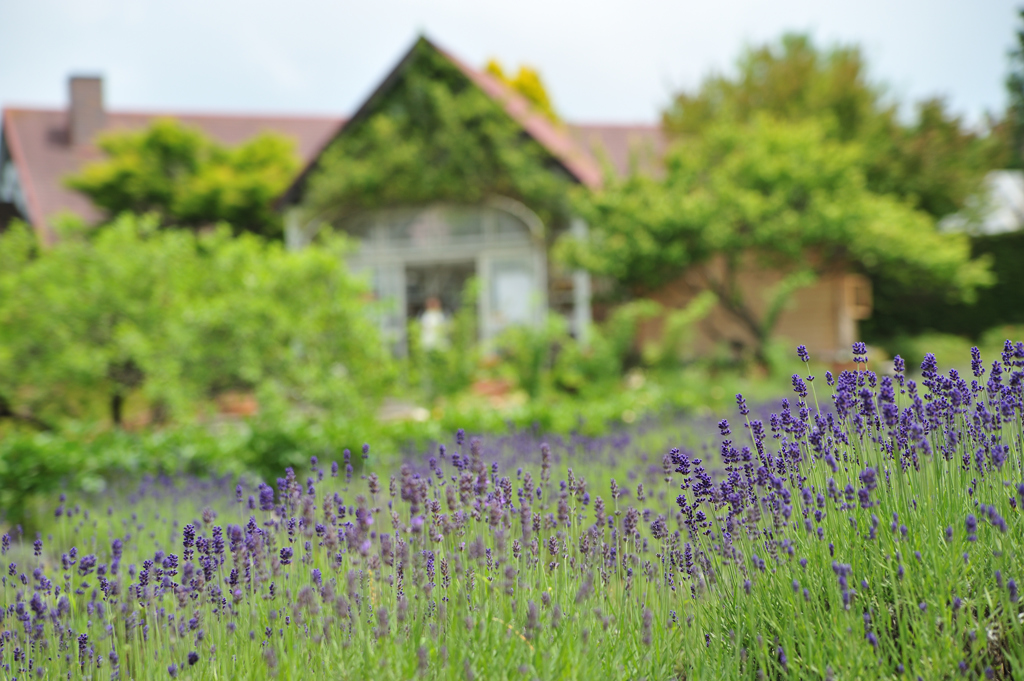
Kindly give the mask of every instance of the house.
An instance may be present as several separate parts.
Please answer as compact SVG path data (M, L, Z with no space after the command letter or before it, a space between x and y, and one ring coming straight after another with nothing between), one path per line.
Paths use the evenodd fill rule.
M490 188L480 201L459 204L441 200L367 210L355 215L326 219L306 202L310 178L320 171L320 158L309 164L279 201L285 212L287 240L294 247L302 247L322 228L338 229L354 237L358 246L348 261L353 270L366 273L377 298L385 302L381 326L400 354L407 346L409 321L421 317L430 302L437 302L449 313L459 308L468 279L475 277L480 288L477 303L480 338L486 342L511 324L541 325L549 312L563 315L578 336L590 325L590 281L588 273L567 271L547 256L552 245L565 229L584 234L587 227L578 219L562 224L547 224L524 199ZM552 121L492 75L472 68L427 40L420 37L368 99L339 130L328 148L360 128L381 111L387 117L397 107L408 117L402 91L413 87L419 69L450 82L451 92L478 89L522 131L515 144L534 144L542 150L546 171L572 184L595 189L601 185L604 171L592 152L579 139L613 130L576 129ZM647 134L660 144L653 129Z
M369 117L389 93L402 86L403 75L424 55L440 56L467 85L483 92L518 126L522 136L543 148L551 172L573 184L598 190L608 171L624 174L638 166L655 172L667 142L656 125L590 125L552 122L495 77L472 67L421 37L352 117L269 116L109 111L104 106L101 79L79 76L70 80L70 104L67 109L5 108L0 143L0 230L14 216L30 222L44 245L55 242L54 218L66 210L96 221L102 217L84 197L65 187L62 179L102 157L94 142L99 132L142 128L158 117L174 117L229 146L267 130L294 138L304 169L277 203L285 216L287 245L301 249L322 229L342 230L352 236L356 244L349 265L365 274L383 308L381 324L398 352L407 348L409 321L418 318L433 298L450 314L459 306L466 281L475 276L480 286L477 303L481 338L487 340L511 324L538 324L550 311L567 317L574 332L581 335L591 320L591 282L587 273L566 271L549 257L553 240L567 230L583 236L588 228L580 219L569 219L566 224L546 225L536 210L512 196L497 193L470 205L441 201L383 207L335 220L308 211L305 195L325 153ZM870 313L870 291L862 277L837 271L798 292L780 320L778 334L803 342L821 359L845 358L856 335L857 321ZM745 331L717 309L696 328L695 346L700 354L745 342ZM696 269L654 296L669 305L683 305L705 285ZM740 286L764 291L782 276L778 273L752 270Z

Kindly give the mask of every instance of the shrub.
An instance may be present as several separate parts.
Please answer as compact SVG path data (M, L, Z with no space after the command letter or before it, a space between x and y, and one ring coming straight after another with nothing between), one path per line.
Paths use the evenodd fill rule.
M0 277L0 392L14 411L47 420L96 419L108 411L115 424L129 417L145 419L190 418L208 409L211 399L226 391L253 391L265 404L282 403L303 408L332 408L340 412L367 413L390 381L394 368L362 301L366 290L343 268L343 241L330 241L294 254L250 234L233 238L225 227L204 233L157 229L155 218L126 215L92 234L72 233L51 249L35 254L22 247L25 227L16 227L0 237L0 253L9 248L21 256L9 256ZM133 399L139 401L149 414L128 414Z

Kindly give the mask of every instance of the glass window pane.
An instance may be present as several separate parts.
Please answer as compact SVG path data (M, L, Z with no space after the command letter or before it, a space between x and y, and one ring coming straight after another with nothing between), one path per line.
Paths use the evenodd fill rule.
M529 323L533 320L533 310L537 295L536 294L532 261L526 258L511 260L502 260L494 262L491 269L491 310L492 322L499 328L512 324Z
M521 221L515 217L505 212L497 212L497 231L500 236L518 236L529 237L529 231L526 225Z

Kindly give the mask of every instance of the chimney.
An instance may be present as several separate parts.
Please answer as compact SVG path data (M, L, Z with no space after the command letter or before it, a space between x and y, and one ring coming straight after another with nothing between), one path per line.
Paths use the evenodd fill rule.
M103 102L103 82L101 77L89 76L71 76L70 81L69 139L72 145L79 145L88 144L105 125L105 114Z

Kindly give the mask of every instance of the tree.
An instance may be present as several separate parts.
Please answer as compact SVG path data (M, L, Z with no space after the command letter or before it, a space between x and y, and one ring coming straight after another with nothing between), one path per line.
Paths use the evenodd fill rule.
M707 128L728 121L741 125L764 113L782 121L818 120L830 140L859 143L866 187L877 193L892 193L937 218L956 212L978 191L986 171L998 166L1002 154L998 138L973 131L960 118L950 112L941 97L916 103L914 120L906 124L899 119L900 102L886 97L883 85L870 81L864 57L858 47L840 46L822 51L805 35L787 34L778 43L749 48L738 59L735 77L712 74L694 92L680 92L662 118L666 131L678 138L700 136Z
M273 210L272 203L294 177L298 164L292 143L280 135L265 133L234 148L219 145L201 132L171 119L158 119L145 130L134 132L110 132L100 138L99 145L108 158L87 166L79 173L66 179L68 186L82 192L111 217L124 212L157 214L162 225L175 225L194 228L226 221L237 232L251 232L267 236L278 236L281 230L281 219Z
M1024 28L1018 28L1016 32L1017 46L1010 52L1011 68L1006 80L1006 86L1009 99L1006 114L1006 118L1009 146L1009 166L1015 168L1024 168ZM1020 20L1024 21L1024 8L1018 11Z
M627 294L642 295L674 280L686 270L718 259L722 267L702 267L704 281L723 307L755 339L751 352L760 363L765 361L764 349L786 300L796 290L831 268L852 268L886 275L901 283L946 289L952 297L970 298L977 287L991 283L986 261L971 260L967 236L937 233L932 217L899 197L872 192L865 177L862 146L833 139L828 126L814 121L782 122L761 113L746 124L727 122L705 127L699 137L676 143L667 154L663 180L636 175L578 201L578 208L593 228L590 241L565 240L559 247L568 262L613 279ZM787 275L766 301L753 300L738 287L738 277L745 266L775 268Z
M519 200L535 211L549 227L567 218L569 178L537 142L523 134L522 129L505 111L424 40L417 43L413 57L396 83L361 119L351 123L323 154L309 182L304 206L309 212L339 221L360 211L392 206L419 205L440 201L468 204L479 203L496 194Z
M256 392L262 404L279 403L349 415L372 413L374 403L390 379L393 365L362 300L364 289L341 264L345 244L334 239L294 254L280 244L249 235L234 237L224 227L198 234L188 230L160 229L157 216L137 217L125 214L110 225L68 233L52 248L33 253L28 228L18 223L0 237L0 392L13 414L51 424L67 418L90 420L109 415L110 422L120 424L130 401L141 402L168 418L188 418L226 390Z
M485 71L494 76L527 99L538 110L554 122L559 122L560 119L556 112L538 71L530 66L520 65L519 70L514 77L507 75L497 59L490 59L485 67Z

